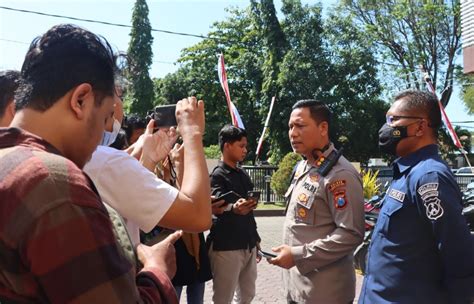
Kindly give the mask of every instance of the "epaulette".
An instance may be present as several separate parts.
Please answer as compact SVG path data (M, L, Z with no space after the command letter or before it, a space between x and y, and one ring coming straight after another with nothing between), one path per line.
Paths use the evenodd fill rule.
M330 154L319 163L318 162L318 167L317 171L322 177L326 176L337 162L340 157L342 154L343 148L337 150L334 149Z

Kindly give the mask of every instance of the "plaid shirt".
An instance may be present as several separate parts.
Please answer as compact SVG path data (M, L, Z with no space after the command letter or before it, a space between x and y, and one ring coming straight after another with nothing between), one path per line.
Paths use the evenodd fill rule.
M171 299L176 302L169 279L157 268L145 268L135 276L135 271L116 241L108 215L92 183L82 171L73 163L60 155L54 147L40 138L19 129L0 129L0 301L48 303L158 303Z

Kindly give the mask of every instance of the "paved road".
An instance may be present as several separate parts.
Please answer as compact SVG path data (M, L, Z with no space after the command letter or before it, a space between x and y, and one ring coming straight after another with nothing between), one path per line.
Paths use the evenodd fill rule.
M256 285L256 296L252 303L259 304L273 304L286 303L285 299L282 293L281 282L281 269L269 264L263 259L258 265L258 273ZM256 217L258 230L262 240L262 249L270 252L270 248L281 244L282 229L284 217ZM212 303L212 280L206 283L206 288L205 292L204 303ZM356 297L357 300L360 291L362 280L362 276L357 276ZM185 289L183 292L180 303L187 303L185 296Z

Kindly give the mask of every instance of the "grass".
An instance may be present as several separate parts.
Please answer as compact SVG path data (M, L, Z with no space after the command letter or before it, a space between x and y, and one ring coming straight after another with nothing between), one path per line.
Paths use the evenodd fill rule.
M262 202L260 202L257 207L256 209L259 210L284 210L286 206L285 203L286 202L277 202L269 204L265 204Z

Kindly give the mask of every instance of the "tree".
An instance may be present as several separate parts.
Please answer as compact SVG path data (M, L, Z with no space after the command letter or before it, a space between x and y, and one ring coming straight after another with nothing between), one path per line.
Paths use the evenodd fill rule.
M206 40L184 50L180 59L182 66L177 72L155 81L158 103L193 90L205 101L206 123L205 145L217 144L217 132L226 123L231 122L222 90L218 81L216 67L218 53L224 52L231 96L246 124L250 151L254 151L269 105L271 96L276 92L278 96L270 122L269 137L265 146L275 164L290 150L287 124L293 104L299 99L314 98L326 102L333 111L332 138L338 147L342 146L346 149L344 153L351 160L365 162L371 157L379 154L377 144L377 131L383 123L387 105L379 99L381 88L377 76L376 64L371 46L363 43L362 34L349 19L332 16L325 22L321 18L321 5L302 5L299 0L284 0L281 21L277 19L271 1L252 2L246 10L230 10L231 16L224 21L215 23ZM264 10L268 11L267 17L261 18ZM249 155L249 159L254 159L254 155Z
M224 53L231 98L238 109L248 131L249 151L248 159L253 159L259 133L263 126L260 112L261 100L262 73L261 68L264 56L261 47L261 39L253 21L249 16L249 8L243 10L235 9L229 9L231 15L227 20L215 23L207 38L193 46L183 50L179 62L183 65L177 72L166 76L163 80L154 81L158 85L156 102L162 102L163 98L170 98L171 92L177 92L183 94L191 91L205 101L206 121L206 132L204 138L204 145L217 144L217 134L224 125L231 123L230 116L226 103L224 94L219 82L217 74L217 59L220 52Z
M423 86L420 71L420 65L431 74L433 83L438 92L444 92L440 100L445 107L448 103L453 89L455 66L455 60L460 50L460 5L459 0L448 0L440 1L436 0L422 1L390 0L371 1L367 0L342 0L339 13L347 15L353 20L353 24L366 34L366 43L376 45L377 57L387 71L392 73L392 77L386 78L387 83L392 83L391 87L397 89L413 87L419 89Z
M149 69L151 65L153 56L152 49L153 38L151 34L151 26L148 17L149 12L146 0L136 0L133 10L132 19L132 29L130 34L131 38L129 45L128 54L130 62L127 76L131 82L129 94L127 99L129 103L127 107L130 112L137 113L144 115L148 110L152 109L154 94L153 83L149 75Z

